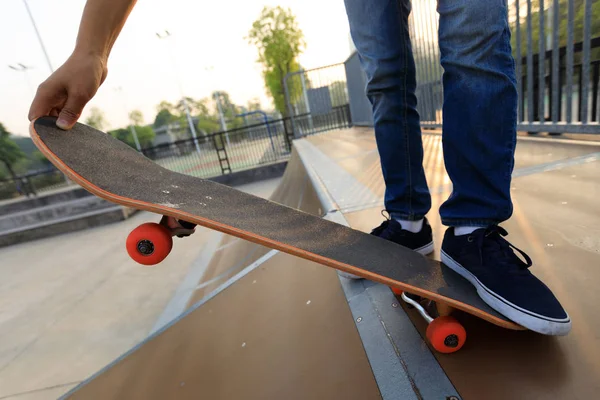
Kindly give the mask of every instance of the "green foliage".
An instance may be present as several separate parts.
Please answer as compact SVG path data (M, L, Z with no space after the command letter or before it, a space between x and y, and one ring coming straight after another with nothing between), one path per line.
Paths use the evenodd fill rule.
M137 126L141 126L144 125L144 120L142 112L138 110L134 110L129 113L129 119L133 124Z
M86 124L96 129L103 131L108 128L108 124L106 120L105 114L97 107L92 107L90 110L90 114L85 121L85 125Z
M154 130L149 126L134 126L138 139L142 148L150 146L154 140L155 136ZM135 141L132 134L131 129L129 127L113 130L108 132L110 135L136 149Z
M157 128L170 124L176 121L179 118L173 113L176 112L175 107L170 103L166 101L162 101L157 107L157 114L154 121L154 127Z
M253 24L247 38L250 44L256 45L259 55L258 62L262 63L265 85L274 102L276 109L284 116L288 114L285 101L284 78L290 72L297 71L301 68L297 59L305 45L303 33L298 26L296 19L291 10L278 7L265 7L260 16ZM291 100L293 104L301 94L301 88L296 79L290 79L289 86Z
M207 135L216 132L220 131L220 123L216 118L212 117L207 117L203 118L200 118L196 126L197 131L203 135Z
M154 121L153 126L157 128L163 126L170 124L177 120L177 117L172 114L169 110L163 109L158 112L156 116Z
M210 101L205 98L200 100L196 100L190 97L185 97L189 111L191 116L206 116L210 114L209 109ZM182 117L186 117L184 99L181 99L174 108L176 109L176 114Z
M25 154L23 152L16 143L15 141L10 138L10 134L0 122L0 161L6 169L6 170L13 178L16 177L14 166L21 160L25 158Z
M32 159L38 164L45 167L49 167L53 164L38 150L35 150L31 155Z
M259 98L253 98L247 102L246 111L249 112L256 111L260 111L262 108L261 103Z
M243 113L243 107L234 104L230 96L227 92L216 92L212 94L214 99L218 98L220 102L224 120L225 120L226 126L228 130L239 128L244 126L244 122L242 118L236 116Z
M192 117L196 123L195 127L198 135L203 136L222 131L220 119L216 102L218 98L220 102L226 127L229 130L245 126L242 118L236 116L244 112L244 107L235 104L228 93L223 91L213 92L208 98L196 99L186 96L185 101ZM154 127L157 128L169 124L178 123L183 129L174 131L178 138L183 139L189 138L188 123L187 117L185 109L184 98L174 104L164 101L157 106L157 114L154 123ZM247 104L251 110L257 110L261 108L259 99L253 99Z

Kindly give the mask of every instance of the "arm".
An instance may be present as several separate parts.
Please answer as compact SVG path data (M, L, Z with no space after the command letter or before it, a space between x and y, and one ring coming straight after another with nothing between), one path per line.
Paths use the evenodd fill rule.
M79 118L85 105L96 93L99 87L105 80L107 73L107 62L111 49L137 0L88 0L84 10L74 51L64 64L39 86L29 112L29 120L48 115L58 117L57 126L62 129L70 129Z

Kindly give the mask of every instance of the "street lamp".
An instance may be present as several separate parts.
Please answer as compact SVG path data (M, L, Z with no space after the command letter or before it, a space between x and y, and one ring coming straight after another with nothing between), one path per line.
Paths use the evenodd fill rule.
M40 45L44 54L46 61L51 73L53 73L54 69L51 62L40 34L28 4L27 0L23 0L26 9L29 16L37 37Z
M134 126L128 113L127 117L128 117L130 131L134 139L135 144L138 151L141 152L141 146ZM125 96L121 96L123 103L125 111L128 112L127 102L126 101ZM122 93L122 87L120 86L113 89L117 92Z
M173 67L176 80L183 103L189 127L192 134L195 146L198 153L201 153L200 148L198 143L196 131L192 120L187 101L183 92L182 86L179 79L176 61L172 49L168 44L169 53ZM168 39L172 37L171 33L165 29L164 33L156 33L156 36L160 39Z
M31 82L29 78L28 70L32 69L32 67L26 66L25 65L21 63L17 63L16 65L9 65L7 66L13 70L20 72L23 72L29 89L32 96L35 93L31 84Z
M214 94L215 99L220 119L221 128L222 130L225 134L226 141L228 146L230 146L230 142L226 124L224 118L221 102L220 98L221 96L221 92L215 91Z
M220 121L221 129L225 134L226 141L228 146L230 146L229 136L227 131L227 127L225 122L222 108L220 98L221 94L218 90L212 91L214 99L216 103ZM212 74L214 70L214 66L207 66L203 69L210 74ZM209 80L214 82L214 79Z
M32 13L27 2L27 0L23 0L26 9L33 27L44 55L48 66L51 73L54 73L54 69L51 62L48 54L36 24ZM71 182L67 175L63 173L63 176L67 185L71 185Z

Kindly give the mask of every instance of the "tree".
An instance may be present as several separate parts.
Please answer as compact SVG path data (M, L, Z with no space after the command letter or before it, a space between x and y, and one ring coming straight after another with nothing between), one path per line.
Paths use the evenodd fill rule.
M48 168L52 166L52 164L47 158L44 154L37 150L35 150L32 154L32 158L40 165L44 167Z
M232 99L228 93L223 91L213 92L213 97L216 101L217 97L219 99L224 120L226 121L226 126L228 130L239 128L244 125L243 119L236 116L243 112L241 107L233 103Z
M203 117L205 118L200 118L196 126L197 130L203 134L206 135L216 132L220 131L220 124L218 120L214 117Z
M138 110L134 110L129 113L129 121L135 125L140 125L138 126L144 125L144 120L142 112Z
M255 111L260 111L262 108L261 103L259 98L253 98L247 102L247 104L246 108L248 112Z
M274 102L276 109L284 116L288 114L285 100L284 79L289 72L297 71L301 68L297 59L305 45L303 33L298 26L296 19L291 10L278 7L264 7L261 14L253 24L247 38L250 44L256 45L259 55L258 62L262 64L265 85ZM299 98L301 91L296 79L292 79L291 88L288 81L288 87L290 94L290 99L293 103Z
M140 145L142 148L150 146L154 140L155 136L153 129L149 126L134 126ZM108 132L110 135L136 149L135 141L132 134L131 130L128 126L128 128L122 128L114 130Z
M12 178L16 180L17 176L15 171L13 167L19 161L25 158L25 155L15 142L15 141L10 138L10 134L0 122L0 160Z
M90 114L85 121L86 124L96 129L103 131L108 128L108 124L106 120L105 114L97 107L92 107L90 110Z
M177 116L173 113L176 112L175 107L170 103L166 101L162 101L157 107L157 114L154 121L154 127L157 128L170 124L177 120Z

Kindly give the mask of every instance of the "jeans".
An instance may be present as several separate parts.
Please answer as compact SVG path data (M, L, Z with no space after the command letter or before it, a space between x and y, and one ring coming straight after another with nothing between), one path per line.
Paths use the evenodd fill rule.
M497 224L511 217L513 210L510 194L510 186L516 140L517 99L515 64L511 54L510 37L506 0L438 0L437 11L440 17L438 34L443 74L443 147L445 166L453 185L452 193L440 208L442 223L448 226L485 226ZM431 209L431 199L423 167L423 151L419 116L417 109L415 64L409 35L408 18L411 11L410 0L345 0L352 38L367 78L367 95L372 105L376 140L386 186L385 207L394 218L420 220Z

